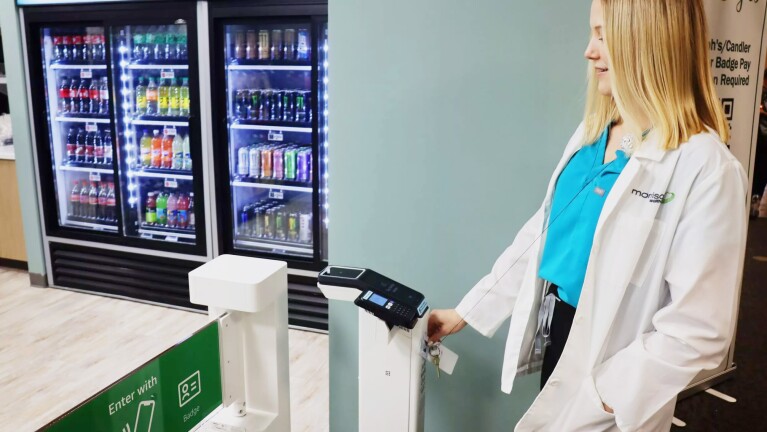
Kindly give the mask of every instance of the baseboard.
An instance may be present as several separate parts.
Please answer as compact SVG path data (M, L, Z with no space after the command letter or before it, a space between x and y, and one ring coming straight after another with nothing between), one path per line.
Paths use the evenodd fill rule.
M30 282L31 286L35 287L44 288L48 287L47 278L45 274L43 274L29 273Z
M17 269L25 271L29 269L26 261L13 260L13 259L0 258L0 267L5 267Z

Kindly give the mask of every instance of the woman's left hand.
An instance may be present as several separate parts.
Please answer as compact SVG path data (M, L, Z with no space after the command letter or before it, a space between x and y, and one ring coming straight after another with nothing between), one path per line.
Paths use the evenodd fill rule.
M611 408L603 402L603 409L607 412L611 414L614 414L614 412L612 408Z

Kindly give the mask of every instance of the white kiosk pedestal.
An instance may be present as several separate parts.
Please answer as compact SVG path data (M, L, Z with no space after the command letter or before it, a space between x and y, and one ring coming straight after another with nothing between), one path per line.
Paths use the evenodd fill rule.
M359 432L422 432L424 428L424 402L425 362L421 354L423 339L428 321L428 313L420 319L411 331L397 327L390 330L385 322L362 309L359 310ZM353 301L358 297L361 291L357 289L317 284L324 295L330 300Z
M220 321L220 341L223 397L223 409L208 424L231 432L290 432L289 360L288 347L287 271L286 262L227 255L222 255L189 273L191 303L209 306L209 317L216 318L226 314Z

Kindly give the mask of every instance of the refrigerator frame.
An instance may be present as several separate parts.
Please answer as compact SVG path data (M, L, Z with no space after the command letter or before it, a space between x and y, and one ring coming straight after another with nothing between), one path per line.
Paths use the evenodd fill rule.
M203 162L209 154L207 140L208 131L204 130L202 106L207 100L209 82L204 84L200 80L202 67L210 53L199 53L199 32L208 30L201 27L207 23L198 15L208 7L205 2L171 1L161 3L166 7L149 17L143 16L147 11L145 2L94 3L78 8L67 6L20 7L20 15L25 34L24 51L27 62L27 80L33 129L33 139L41 218L47 248L48 238L68 239L77 242L102 243L104 248L156 255L160 250L164 255L196 261L212 258L213 241L209 211L213 207L208 194L208 166ZM118 140L116 113L118 97L112 60L112 43L106 43L107 67L106 72L109 78L112 96L110 115L114 150L113 166L115 173L116 199L119 205L118 230L117 234L92 232L61 226L59 221L53 172L40 165L44 161L53 163L47 114L39 114L41 106L48 110L45 89L33 84L44 82L43 61L38 39L40 30L48 26L81 26L85 24L104 27L104 37L111 37L110 29L130 25L166 24L179 18L186 19L188 39L189 58L190 94L192 103L188 132L200 143L191 145L192 159L200 161L193 168L195 196L204 197L195 201L197 234L195 245L171 243L125 236L123 202L122 190L127 168L122 172L118 169L122 164L123 155L121 150L122 140ZM120 246L113 246L116 240Z
M320 179L319 150L320 146L319 115L319 59L320 38L323 24L329 21L327 1L310 0L302 4L281 0L243 2L232 0L209 3L209 18L210 46L213 50L210 61L212 107L214 155L217 203L216 208L219 234L218 249L223 253L287 261L291 275L316 279L316 273L328 264L321 257L322 240L320 201ZM225 25L253 24L263 20L282 21L294 21L299 19L312 23L312 55L311 88L314 95L312 102L314 113L312 124L313 171L312 188L313 235L315 239L312 258L304 258L293 255L238 249L234 245L234 213L232 207L232 197L229 148L227 92L225 83L227 78L225 51L219 49L225 39Z

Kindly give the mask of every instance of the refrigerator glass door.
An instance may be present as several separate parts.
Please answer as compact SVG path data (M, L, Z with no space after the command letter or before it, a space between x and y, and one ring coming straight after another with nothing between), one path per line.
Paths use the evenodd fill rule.
M315 250L314 193L315 184L313 168L315 164L313 72L313 27L310 20L290 22L262 22L250 25L228 25L224 27L227 99L229 168L234 249L313 259Z
M111 104L110 83L105 60L106 50L103 27L65 26L45 26L40 29L43 69L43 84L45 94L52 169L59 226L84 230L118 233L118 216L116 208L112 136L110 114Z
M198 233L195 217L193 163L190 141L197 139L190 132L190 87L197 84L190 82L186 23L170 22L165 25L130 25L111 28L112 54L112 67L116 89L115 105L120 172L123 179L122 206L125 236L183 244L197 244Z

